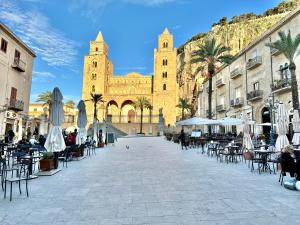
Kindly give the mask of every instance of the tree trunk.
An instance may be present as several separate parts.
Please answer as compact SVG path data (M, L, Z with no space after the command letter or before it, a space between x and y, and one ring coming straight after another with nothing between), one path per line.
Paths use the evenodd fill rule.
M184 118L184 108L182 106L182 121Z
M141 118L140 125L140 134L142 134L143 118L143 109L141 109L141 114L140 118L141 116L140 120Z
M210 75L209 79L209 83L208 98L208 119L212 119L212 75ZM212 134L211 125L208 126L208 132L210 136Z
M47 105L49 106L49 110L48 121L47 133L49 134L50 128L50 122L51 108L51 104Z
M296 75L296 66L294 62L290 62L289 68L291 75L291 81L292 97L293 109L295 110L299 110L299 102L298 91L298 87Z
M97 118L97 105L98 104L94 103L94 118L98 119Z

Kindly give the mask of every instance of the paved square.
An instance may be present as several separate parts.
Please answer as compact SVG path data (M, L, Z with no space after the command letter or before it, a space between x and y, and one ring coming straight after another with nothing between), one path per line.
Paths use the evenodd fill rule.
M129 138L119 139L116 146L97 150L97 155L89 157L81 161L68 163L68 168L51 177L40 177L29 182L30 197L26 198L24 194L20 196L17 192L18 188L15 185L12 203L7 199L0 198L0 225L127 225L170 225L233 224L250 225L259 224L300 224L299 210L300 206L300 192L285 190L278 182L278 175L251 173L249 168L243 163L235 164L218 163L215 158L210 158L205 155L198 154L197 150L181 151L180 146L165 140L161 137L146 138ZM130 146L129 150L124 149L126 144Z

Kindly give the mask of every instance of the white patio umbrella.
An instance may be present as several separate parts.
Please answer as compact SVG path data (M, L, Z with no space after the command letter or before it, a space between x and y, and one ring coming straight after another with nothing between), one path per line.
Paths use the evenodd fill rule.
M275 146L277 151L281 151L285 146L289 145L289 142L287 136L286 136L288 124L288 115L283 104L281 102L278 107L278 111L276 121L277 122L277 126L278 138L277 138Z
M45 135L47 133L46 122L46 117L47 116L43 115L41 116L40 117L39 132L40 135Z
M243 147L245 147L245 149L250 150L254 149L254 147L250 134L249 120L247 114L243 113L242 117L243 127Z
M220 123L220 125L226 126L230 126L243 125L244 123L244 122L243 118L239 119L241 118L226 117L225 118L219 119ZM247 117L247 122L248 126L249 124L253 124L256 122L252 121L250 121Z
M55 87L52 93L51 104L51 113L49 118L51 125L52 123L52 127L50 130L45 143L45 148L50 152L58 152L64 150L66 147L64 139L62 134L62 130L60 126L63 123L64 119L63 101L63 97L59 89L60 88Z
M93 123L93 139L95 143L96 147L98 143L98 137L97 132L98 134L98 127L97 120L98 119L94 118Z
M191 118L177 122L176 124L177 126L184 125L188 125L186 126L191 125L217 125L221 122L219 120L215 120L204 118L198 117L194 117L192 118Z
M294 110L292 122L293 126L294 133L292 141L293 144L296 145L300 144L300 121L299 112L298 110Z
M84 143L87 137L87 132L85 126L86 128L87 120L86 109L85 104L83 100L81 100L78 104L77 109L78 107L79 112L78 114L77 125L79 129L78 133L76 137L76 144L80 145Z

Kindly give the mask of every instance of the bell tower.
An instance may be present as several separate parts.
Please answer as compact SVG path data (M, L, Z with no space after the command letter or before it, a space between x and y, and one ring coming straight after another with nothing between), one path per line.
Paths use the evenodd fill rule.
M89 54L84 57L83 85L82 98L83 100L89 100L91 97L91 93L106 95L105 94L107 90L108 78L112 75L113 71L113 66L112 62L108 59L108 47L104 40L103 36L101 32L99 32L95 40L90 42L90 49ZM88 119L88 123L92 123L93 119L93 111L94 111L92 102L86 101L87 115ZM102 121L104 113L103 112L104 109L98 109L98 113L97 118Z
M178 100L178 85L176 79L176 71L177 65L176 60L177 54L177 50L178 49L174 48L173 37L169 32L167 28L165 29L158 39L158 48L154 50L154 67L153 98L153 102L155 111L154 113L158 115L158 109L162 108L163 113L165 121L165 125L175 125L176 121L176 114L177 110L176 107Z

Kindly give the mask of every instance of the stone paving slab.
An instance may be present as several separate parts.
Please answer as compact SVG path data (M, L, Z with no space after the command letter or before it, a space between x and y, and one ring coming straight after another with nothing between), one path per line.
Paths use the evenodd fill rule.
M201 154L196 150L182 151L179 145L165 140L161 137L120 138L116 145L103 149L97 149L97 156L87 156L83 161L68 163L68 168L62 168L61 172L49 177L42 177L29 181L29 198L24 194L19 196L17 185L14 186L13 201L11 202L7 199L0 198L0 225L7 225L207 225L223 225L239 224L243 225L288 224L300 224L299 210L300 206L300 192L285 190L278 182L278 174L260 174L256 171L252 173L245 163L232 164L220 163L216 159ZM130 145L129 151L125 149L125 145Z

